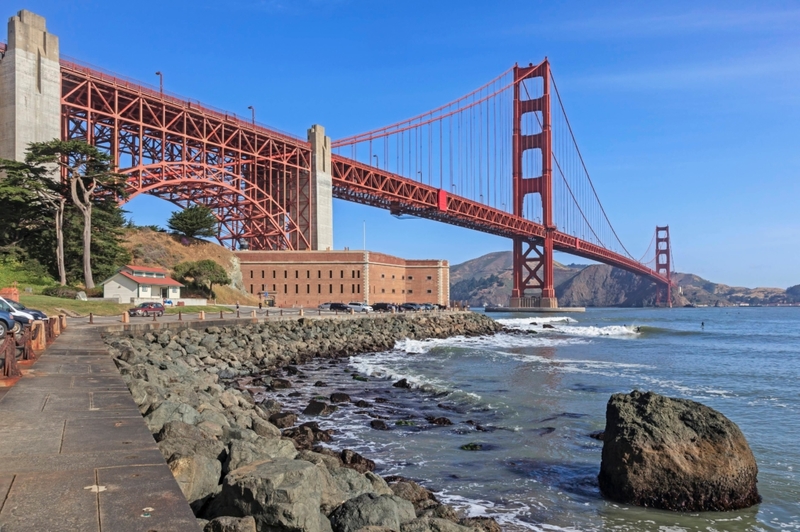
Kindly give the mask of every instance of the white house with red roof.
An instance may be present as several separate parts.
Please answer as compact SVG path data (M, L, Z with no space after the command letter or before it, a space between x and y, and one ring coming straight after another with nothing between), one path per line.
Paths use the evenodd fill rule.
M176 300L180 298L180 289L183 285L169 276L169 271L162 268L146 266L126 265L112 277L102 283L104 291L104 298L117 299L121 303L136 303L148 301Z

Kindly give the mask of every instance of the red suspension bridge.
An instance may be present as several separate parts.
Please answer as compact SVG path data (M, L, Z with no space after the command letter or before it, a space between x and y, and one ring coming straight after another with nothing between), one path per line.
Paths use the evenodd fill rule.
M401 122L333 142L306 141L206 105L70 60L60 59L61 138L82 139L110 152L119 170L128 176L129 199L145 192L184 207L199 203L212 208L220 222L218 240L230 248L281 250L321 249L318 227L321 176L330 176L329 194L337 198L447 223L512 239L514 254L512 306L557 307L553 283L553 251L560 251L608 264L649 278L656 283L658 301L670 304L670 256L668 227L657 227L655 256L647 262L633 257L618 237L600 201L576 141L548 61L524 67L514 66L477 90L436 109Z

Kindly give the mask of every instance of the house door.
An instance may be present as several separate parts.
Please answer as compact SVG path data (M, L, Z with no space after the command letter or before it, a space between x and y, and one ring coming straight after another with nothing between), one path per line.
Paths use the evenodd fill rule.
M169 298L169 289L167 288L161 288L161 298L164 300Z

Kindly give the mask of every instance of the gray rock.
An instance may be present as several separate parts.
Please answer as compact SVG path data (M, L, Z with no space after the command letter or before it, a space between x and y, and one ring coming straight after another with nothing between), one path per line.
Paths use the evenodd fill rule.
M252 442L240 440L235 440L231 442L230 450L225 470L231 471L253 463L265 460L280 459L293 459L297 456L297 451L291 441L282 439L269 439L259 438L256 442Z
M297 421L297 416L295 413L287 412L283 412L274 414L269 417L269 421L273 424L280 429L281 428L285 428L292 427Z
M210 496L217 492L221 474L221 463L216 459L199 454L185 456L177 454L173 454L168 461L168 465L183 494L194 510L198 511Z
M324 402L312 400L304 410L302 414L309 416L326 416L336 411L338 407L334 405L330 405Z
M405 480L393 483L389 486L393 494L411 502L417 512L430 508L434 506L438 505L438 501L431 491L410 480Z
M243 518L225 516L214 519L208 522L203 529L203 532L257 532L255 519L251 516L241 517Z
M694 401L668 398L654 393L633 391L629 394L613 394L608 403L599 484L604 495L616 501L650 507L687 512L732 510L751 506L761 501L757 489L757 466L752 452L738 427L719 412Z
M392 495L378 495L371 493L367 493L347 501L332 512L330 516L331 524L334 532L354 532L366 526L376 526L385 527L398 532L401 525L413 521L415 517L414 509L410 502Z
M280 429L268 421L265 421L259 418L252 418L252 430L260 436L267 438L280 438L281 434Z
M210 504L209 514L216 517L226 515L240 517L249 515L255 518L257 530L277 530L313 532L320 532L321 480L318 466L301 460L277 459L273 461L262 461L231 471L224 479L221 491Z
M331 403L348 403L352 400L349 395L345 393L338 392L330 394L330 399Z
M188 424L193 425L198 421L200 415L195 409L188 405L169 400L163 402L144 418L152 434L160 432L164 425L170 421L174 420L181 421Z
M365 473L369 471L374 471L375 467L375 462L362 456L354 451L347 449L343 449L340 454L344 466L355 470L361 473Z
M432 517L422 517L408 523L401 525L400 532L474 532L474 529L459 525L449 520Z

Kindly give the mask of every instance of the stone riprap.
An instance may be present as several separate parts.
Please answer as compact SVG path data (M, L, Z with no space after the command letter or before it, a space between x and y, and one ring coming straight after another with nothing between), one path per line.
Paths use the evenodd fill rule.
M739 428L722 414L704 405L690 400L670 398L650 392L633 391L629 394L613 394L608 403L599 485L604 495L616 501L649 507L686 512L731 510L745 508L761 502L757 487L757 466L752 452Z
M404 532L497 530L494 520L464 519L447 506L439 503L430 491L404 478L384 479L373 473L374 462L350 450L335 451L319 444L333 440L332 430L322 430L314 421L298 425L296 412L286 412L275 400L255 401L256 394L291 387L291 381L277 376L298 373L296 366L317 357L336 358L391 349L398 340L493 334L502 328L494 320L474 313L449 313L436 315L403 315L342 319L307 318L224 327L168 329L137 335L125 334L109 336L106 341L139 409L189 503L206 530L249 529L254 521L256 530L276 530L318 532L350 532L366 527L381 527ZM323 415L337 406L323 402L312 407L316 415Z

